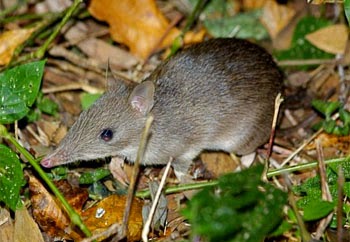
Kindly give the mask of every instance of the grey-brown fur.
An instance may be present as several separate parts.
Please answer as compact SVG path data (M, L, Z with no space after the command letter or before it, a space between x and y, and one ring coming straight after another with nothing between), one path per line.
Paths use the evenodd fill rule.
M193 159L203 150L222 150L243 155L253 152L256 148L266 142L270 133L274 109L274 100L281 87L282 77L276 65L269 54L261 48L244 40L232 39L214 39L190 47L181 51L169 60L161 64L145 81L151 81L155 83L154 105L150 106L154 119L144 161L144 165L157 164L166 164L170 156L174 158L173 166L177 173L185 173ZM139 141L146 118L146 114L141 113L130 105L130 96L133 88L126 85L121 81L114 81L110 86L105 94L88 110L83 112L59 146L52 154L42 161L42 165L50 167L78 160L87 160L111 156L125 156L131 163L135 159ZM114 130L114 136L112 140L107 142L100 138L101 131L106 128Z

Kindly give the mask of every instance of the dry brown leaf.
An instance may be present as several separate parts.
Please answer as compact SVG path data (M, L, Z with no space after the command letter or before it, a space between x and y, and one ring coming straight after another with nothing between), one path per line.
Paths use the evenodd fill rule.
M131 54L127 51L117 46L113 46L105 41L92 37L94 34L91 29L91 26L81 22L80 22L70 28L65 34L65 38L72 44L76 44L82 52L84 52L88 56L101 63L100 66L107 66L107 62L113 69L129 69L137 64L139 60L135 56ZM104 27L98 26L103 31Z
M73 231L70 225L70 221L67 215L61 208L58 202L54 198L34 176L29 176L29 189L31 194L31 198L30 198L32 206L34 219L38 223L42 230L46 232L49 236L56 237L68 238L76 240L81 239L80 235Z
M86 225L94 235L103 232L110 226L115 223L121 223L123 217L126 199L126 196L111 195L111 196L105 198L98 203L94 206L88 209L82 213L82 216ZM138 241L141 239L142 223L142 207L143 203L139 200L135 198L132 205L129 220L128 226L127 237L128 241ZM99 217L98 214L102 214ZM100 212L96 211L99 210Z
M260 19L260 20L264 26L265 26L268 31L271 38L274 39L280 31L286 27L290 22L290 20L294 17L295 13L295 11L293 8L283 5L278 4L276 1L269 0L265 2L263 9L263 13Z
M320 141L321 146L324 148L330 148L328 147L336 148L337 152L342 152L344 155L350 154L350 136L338 136L330 134L323 133L318 136L317 140ZM313 142L306 146L306 150L312 150L316 149L316 147L315 142Z
M14 238L14 242L19 242L28 241L28 235L30 235L30 241L43 242L44 242L44 240L41 232L39 228L37 222L36 224L32 217L29 213L26 208L22 208L24 209L20 209L16 210L15 217L15 222L14 231L15 229Z
M347 26L343 24L338 24L330 26L318 30L314 32L307 35L306 34L306 39L315 46L320 49L327 52L334 54L344 54L347 42L349 32Z
M118 42L127 45L130 49L131 53L143 59L145 59L154 52L170 45L174 39L179 35L179 30L175 28L170 28L169 23L162 13L158 9L154 0L126 0L122 1L104 0L92 0L89 7L90 13L97 19L108 22L110 26L110 32L113 39ZM163 41L160 40L164 37Z
M47 121L43 120L39 120L37 123L39 129L40 128L42 130L47 137L48 141L54 142L52 143L56 145L64 138L67 133L67 127L57 122Z
M7 65L10 61L13 55L15 49L25 41L28 39L35 29L36 28L31 28L27 29L19 29L11 30L4 32L0 35L0 65Z
M0 207L0 241L13 241L14 233L14 227L12 219L10 213L6 208Z
M248 10L257 9L262 8L267 1L272 1L270 0L258 0L260 1L252 0L243 0L242 5L243 9Z
M63 195L67 201L76 211L80 212L82 209L89 196L87 189L78 187L72 187L72 185L66 180L60 180L56 182L55 183L56 186Z
M205 152L200 155L201 159L205 165L208 171L212 173L215 177L217 177L223 174L234 171L237 167L237 165L232 159L229 155L223 152Z

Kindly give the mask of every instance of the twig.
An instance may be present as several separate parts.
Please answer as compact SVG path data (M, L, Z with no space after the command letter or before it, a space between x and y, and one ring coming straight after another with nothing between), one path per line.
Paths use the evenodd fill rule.
M335 64L336 62L336 60L332 59L310 59L308 60L292 60L282 61L278 61L278 66L292 66L309 65L313 65L330 64Z
M88 238L83 239L81 242L91 242L103 237L103 238L107 238L116 233L117 235L121 235L122 233L122 226L121 224L115 223L116 224L112 224L108 229L103 231L104 232L99 233ZM123 239L121 238L123 237L119 238L117 239Z
M344 190L343 192L345 180L344 173L342 167L343 166L339 166L338 173L338 181L337 179L338 188L337 215L337 240L338 242L342 242L343 240L343 196Z
M170 158L167 165L163 175L160 183L155 197L153 201L152 206L149 213L147 220L143 228L142 233L142 239L144 242L148 242L148 235L150 228L151 223L158 203L161 195L161 193L165 184L166 179L170 170L172 160L174 159L172 158Z
M285 181L287 185L288 189L288 197L289 203L296 217L297 222L300 230L300 234L303 242L310 242L311 240L311 236L307 230L304 222L303 219L298 210L294 196L292 190L291 182L287 176L283 176L285 177Z
M146 148L147 141L149 134L151 125L153 121L153 116L150 115L147 119L146 122L145 127L142 134L139 147L138 150L136 159L134 164L133 171L130 184L128 190L128 196L126 200L126 202L122 224L123 228L122 229L123 235L125 235L128 228L128 223L130 211L132 203L132 200L134 196L136 185L137 180L139 173L140 168L140 164L143 158L144 153Z
M104 71L100 70L106 68L105 66L101 66L96 60L92 59L89 58L85 59L78 55L74 53L59 45L50 49L49 53L54 56L57 57L63 57L67 60L81 67L86 69L91 70L99 74L104 74Z
M318 158L318 164L320 176L321 186L322 195L322 199L326 201L332 201L332 197L330 193L329 187L327 182L326 169L324 161L324 157L323 150L321 146L320 142L317 138L316 143L316 147ZM330 222L331 222L334 212L331 212L331 213L326 216L328 217L323 218L320 222L316 231L315 239L319 240L324 233L325 230Z
M53 93L66 91L77 90L82 90L89 93L94 94L102 93L103 91L99 89L89 85L82 83L73 83L69 84L58 86L47 88L42 88L42 91L44 94Z
M273 144L273 140L275 135L277 121L281 103L283 102L283 98L281 97L281 93L278 93L278 94L275 99L274 112L273 120L272 125L270 137L269 141L269 145L267 151L267 159L266 157L267 162L271 155L272 148ZM268 168L268 163L267 166Z
M323 128L321 128L308 139L292 153L282 162L281 167L285 166L287 163L291 161L294 157L295 156L302 150L312 141L321 133L323 132Z

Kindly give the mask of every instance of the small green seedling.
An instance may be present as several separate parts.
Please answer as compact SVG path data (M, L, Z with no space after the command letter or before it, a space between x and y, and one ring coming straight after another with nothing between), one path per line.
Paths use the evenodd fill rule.
M317 129L318 129L322 127L327 133L342 136L349 135L350 133L350 112L346 111L342 106L340 102L334 102L318 100L312 100L312 106L325 118L321 122L317 124L312 128ZM338 111L339 115L339 120L337 121L333 120L331 116Z

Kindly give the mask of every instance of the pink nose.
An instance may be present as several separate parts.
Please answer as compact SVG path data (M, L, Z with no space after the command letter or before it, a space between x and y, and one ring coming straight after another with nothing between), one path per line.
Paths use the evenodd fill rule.
M41 161L41 165L44 167L48 168L52 167L52 160L49 158L45 158Z

